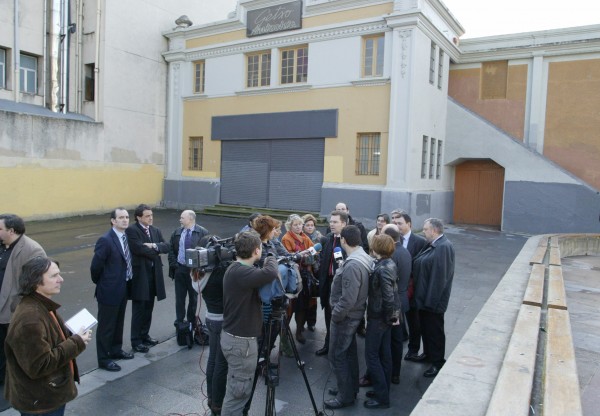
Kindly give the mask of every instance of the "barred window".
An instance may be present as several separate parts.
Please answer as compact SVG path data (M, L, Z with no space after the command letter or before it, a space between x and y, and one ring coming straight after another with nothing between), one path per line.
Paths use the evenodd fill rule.
M436 53L436 46L434 42L432 40L431 44L430 59L429 81L429 83L433 85L434 83L435 77L435 73L436 65L435 67Z
M436 143L436 139L432 137L431 139L430 146L430 150L429 171L429 179L433 179L435 174L435 163L437 151Z
M6 50L1 48L0 49L0 89L2 89L6 88Z
M202 170L203 164L203 137L189 137L189 158L188 169L198 171Z
M421 173L421 179L425 179L427 174L428 160L429 143L428 136L423 135L422 148L422 152Z
M438 89L442 89L443 76L444 72L444 53L442 49L440 47L439 51L438 60L438 83L437 85Z
M271 52L259 52L259 53L247 55L247 88L263 86L270 86L271 64Z
M381 154L380 149L380 133L359 133L357 137L355 175L369 175L378 176L380 168L380 158Z
M281 50L281 84L302 83L307 81L308 65L308 45L294 48Z
M384 34L380 35L367 37L363 38L363 67L362 76L365 77L383 76L384 50Z
M437 145L437 160L436 175L436 179L440 179L441 178L441 174L442 154L442 140L438 140Z
M205 61L197 61L193 63L194 69L194 90L193 90L195 94L200 94L204 93L205 85Z

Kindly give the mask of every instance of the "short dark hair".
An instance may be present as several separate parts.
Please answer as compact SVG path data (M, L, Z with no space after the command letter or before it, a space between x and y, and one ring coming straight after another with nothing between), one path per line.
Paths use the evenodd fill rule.
M237 257L243 259L247 259L251 258L255 250L262 245L261 239L256 231L247 231L239 233L236 237L235 244L236 253Z
M117 214L115 213L119 210L126 210L126 209L122 207L118 207L114 209L113 210L110 215L110 219L113 220L113 219L116 220L117 218ZM112 221L111 224L112 226Z
M361 245L361 233L358 227L354 225L350 225L343 228L340 235L346 242L349 246L354 247Z
M138 221L138 217L142 217L145 210L152 210L152 208L146 204L139 204L135 209L134 214L136 223Z
M0 214L0 220L3 220L6 229L12 229L16 234L21 235L25 233L25 226L24 222L22 218L15 214Z
M19 294L23 296L30 295L35 292L38 287L43 283L43 276L49 269L54 262L59 267L59 262L44 256L36 256L23 265L21 274L19 278L19 286L20 292Z
M399 241L401 235L398 229L395 225L393 226L389 225L391 226L385 226L385 228L383 232L383 234L390 236L393 240L395 242Z
M381 234L373 237L372 243L371 243L370 247L372 251L378 254L383 258L387 258L391 257L395 249L395 245L392 237L386 234Z
M348 220L349 218L347 213L346 212L334 210L334 211L331 212L330 217L335 215L340 217L340 221L345 223L348 224Z

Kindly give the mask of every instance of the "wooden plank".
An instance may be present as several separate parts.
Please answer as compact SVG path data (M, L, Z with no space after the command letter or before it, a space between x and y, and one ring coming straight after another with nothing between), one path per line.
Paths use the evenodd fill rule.
M540 241L540 244L536 249L530 261L530 264L541 264L543 263L547 248L547 242L548 241L544 240L545 243L542 245Z
M545 354L545 369L543 407L543 416L553 416L566 415L575 416L582 415L581 399L575 355L568 311L548 308L547 343Z
M534 264L532 267L527 287L524 296L523 300L523 304L541 307L543 300L543 294L545 271L545 266L542 264Z
M528 416L532 390L541 313L541 308L528 305L521 305L514 328L487 411L486 416L508 415L515 416Z
M548 308L560 309L567 310L567 302L562 271L562 267L550 265L549 268L548 291L547 304Z
M557 247L550 247L550 249L549 264L553 265L557 265L560 266L561 264L560 249Z

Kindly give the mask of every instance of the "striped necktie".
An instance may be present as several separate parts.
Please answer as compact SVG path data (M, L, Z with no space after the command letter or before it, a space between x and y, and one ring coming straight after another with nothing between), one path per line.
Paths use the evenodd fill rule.
M132 274L131 254L128 245L126 236L124 233L122 236L123 248L126 262L127 266L126 277L126 281L128 281L132 279L133 273Z
M151 236L150 234L149 227L143 227L146 234L149 239L151 240Z

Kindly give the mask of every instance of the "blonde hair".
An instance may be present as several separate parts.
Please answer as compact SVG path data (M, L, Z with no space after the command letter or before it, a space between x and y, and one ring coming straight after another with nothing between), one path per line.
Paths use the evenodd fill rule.
M304 221L302 217L301 217L297 214L291 214L285 223L285 227L288 232L289 230L290 232L291 228L295 222L300 222L304 225Z

